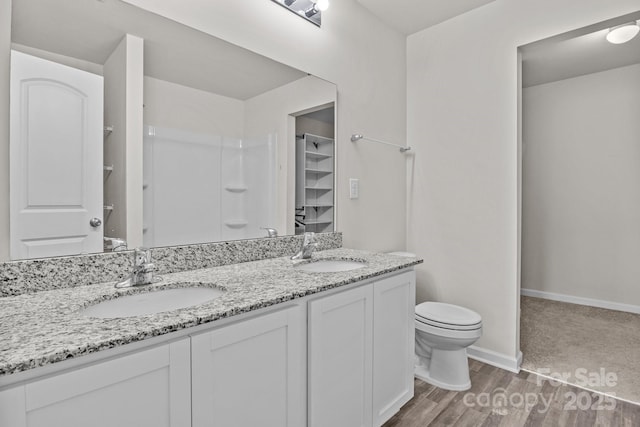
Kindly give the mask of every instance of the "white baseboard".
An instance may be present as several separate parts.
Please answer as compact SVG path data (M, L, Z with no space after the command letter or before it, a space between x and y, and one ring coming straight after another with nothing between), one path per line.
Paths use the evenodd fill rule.
M521 295L557 301L589 306L608 309L632 313L640 314L640 306L601 300L573 296L522 288L521 291Z
M522 352L519 351L517 357L512 357L476 346L471 346L467 348L467 353L468 357L490 365L516 373L519 373L522 360Z

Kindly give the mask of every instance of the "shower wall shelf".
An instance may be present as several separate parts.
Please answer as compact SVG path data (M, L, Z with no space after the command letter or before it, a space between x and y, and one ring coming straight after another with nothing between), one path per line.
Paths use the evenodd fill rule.
M238 219L236 220L229 220L224 222L225 225L230 228L242 228L248 225L248 221L243 219Z
M244 192L248 190L247 186L240 184L238 185L229 185L225 187L225 190L231 192L236 193L240 193Z
M307 231L318 232L328 232L334 230L334 181L335 177L334 172L335 146L334 139L311 134L305 134L296 138L296 221L303 225L295 228L297 234Z

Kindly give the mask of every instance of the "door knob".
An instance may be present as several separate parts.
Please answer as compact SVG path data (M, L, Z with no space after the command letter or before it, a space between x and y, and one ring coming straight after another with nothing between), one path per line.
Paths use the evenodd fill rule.
M95 228L101 226L102 222L100 218L96 218L94 217L89 221L90 225L90 226Z

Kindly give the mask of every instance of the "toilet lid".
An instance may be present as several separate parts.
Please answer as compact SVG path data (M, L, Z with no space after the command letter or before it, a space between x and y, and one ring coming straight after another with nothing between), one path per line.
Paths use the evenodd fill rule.
M474 326L480 324L482 320L481 316L477 313L466 308L450 304L434 302L425 302L416 306L415 311L418 320L422 320L426 323L430 323L441 324L443 328L449 325L453 327L458 326Z

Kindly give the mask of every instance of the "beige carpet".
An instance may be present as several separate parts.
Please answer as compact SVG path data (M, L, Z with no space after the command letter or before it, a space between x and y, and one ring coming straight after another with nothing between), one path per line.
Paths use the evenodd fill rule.
M523 369L535 372L546 371L547 375L557 377L564 375L568 383L614 395L625 400L640 402L640 315L579 305L565 303L530 297L521 297L521 349L523 353Z

